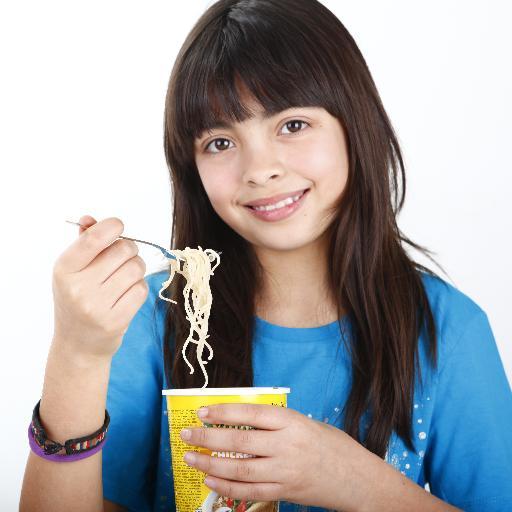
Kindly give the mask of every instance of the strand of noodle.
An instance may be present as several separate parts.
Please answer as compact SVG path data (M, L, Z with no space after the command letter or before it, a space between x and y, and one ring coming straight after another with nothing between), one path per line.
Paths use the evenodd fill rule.
M202 296L197 292L206 291L208 283L204 282L206 277L205 272L201 272L201 263L210 270L209 258L206 266L205 264L205 253L194 252L187 255L185 266L184 273L188 275L187 285L184 290L185 303L185 307L187 314L187 318L192 318L199 330L197 332L199 342L193 339L193 332L195 329L191 321L191 332L187 339L186 346L191 341L197 343L196 354L197 358L206 381L205 387L208 381L208 377L204 365L208 363L202 359L202 353L206 344L209 348L209 354L208 361L212 358L213 354L211 347L206 341L207 336L207 324L205 325L205 315L203 308L209 311L211 307L211 294L207 293ZM201 304L201 298L206 299L207 304ZM193 310L190 304L190 296L192 297Z
M206 340L209 336L207 332L212 302L212 296L209 284L210 277L220 263L220 255L211 249L203 250L199 245L198 249L192 249L188 247L181 251L179 250L169 251L177 258L170 261L170 276L164 283L158 295L162 299L177 304L177 302L162 295L162 291L170 285L175 274L178 273L184 276L186 280L186 284L183 290L185 312L190 325L189 334L182 348L182 355L190 370L190 374L194 374L194 369L186 356L186 349L191 342L196 344L196 356L205 379L204 388L208 383L208 376L204 366L213 358L213 350L211 346ZM206 347L208 351L207 360L203 360L203 352ZM180 269L180 261L184 263ZM211 263L217 262L212 268ZM194 333L198 339L194 339Z

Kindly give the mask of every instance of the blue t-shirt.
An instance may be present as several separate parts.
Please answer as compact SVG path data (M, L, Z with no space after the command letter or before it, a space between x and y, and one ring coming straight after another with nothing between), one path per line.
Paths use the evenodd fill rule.
M471 299L441 279L422 274L436 323L439 347L439 367L434 371L429 362L426 340L420 336L420 359L423 388L416 376L413 416L413 442L417 453L411 453L394 432L391 437L384 460L422 487L429 483L430 492L445 501L466 511L512 511L512 394L487 316ZM113 358L108 391L107 407L111 416L108 440L103 451L103 486L105 498L136 512L175 510L166 405L160 391L167 387L164 379L162 351L166 302L157 295L168 275L166 270L145 276L151 290L146 301L132 320L120 348ZM350 336L349 320L343 317L340 328L338 322L311 328L292 328L275 325L256 317L253 345L254 386L289 386L288 406L310 417L342 428L344 407L351 385L351 363L340 336ZM280 512L306 510L303 506L280 502ZM365 417L361 423L361 430L367 426ZM312 511L322 509L307 507Z

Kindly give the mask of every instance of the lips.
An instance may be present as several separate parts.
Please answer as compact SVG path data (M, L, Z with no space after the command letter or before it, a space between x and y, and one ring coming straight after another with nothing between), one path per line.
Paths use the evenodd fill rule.
M303 194L307 189L300 189L295 191L294 191L273 196L257 200L244 204L244 206L250 207L271 205L288 198Z
M290 203L286 201L281 201L285 206L271 207L271 209L267 209L264 207L256 207L246 206L247 212L256 218L261 221L272 223L282 221L291 217L298 211L302 209L311 189L306 189L303 193L298 195L298 199Z

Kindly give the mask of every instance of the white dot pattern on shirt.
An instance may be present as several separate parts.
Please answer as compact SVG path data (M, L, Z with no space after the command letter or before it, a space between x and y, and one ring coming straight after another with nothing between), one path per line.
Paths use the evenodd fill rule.
M402 460L405 466L401 467L401 464L398 459L398 456L395 452L394 454L392 449L388 449L386 452L385 459L388 463L392 465L398 470L404 469L409 471L411 468L412 460L410 464L405 460L409 454L407 450L402 452L401 462ZM418 457L417 461L416 466L421 467L423 458L425 454L425 450L420 450L418 453ZM422 441L425 441L427 437L427 433L424 431L422 431L417 433L418 438ZM424 408L424 404L420 402L413 404L415 410ZM423 424L423 418L417 418L416 420L417 424ZM404 474L407 475L407 471L400 471ZM430 397L426 397L426 400L430 401Z

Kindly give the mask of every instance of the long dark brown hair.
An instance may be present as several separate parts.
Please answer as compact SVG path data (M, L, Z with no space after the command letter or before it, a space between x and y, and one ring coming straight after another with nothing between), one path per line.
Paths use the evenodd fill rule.
M321 106L342 123L348 139L349 163L348 180L329 231L329 282L341 318L343 313L350 319L351 339L342 339L351 357L352 387L345 408L344 431L383 459L393 429L412 452L412 408L415 371L421 375L418 359L418 338L423 329L428 337L429 355L434 368L437 364L437 342L433 316L420 273L437 274L408 257L403 242L431 257L431 252L402 235L395 221L406 197L404 165L397 139L364 59L351 35L337 17L316 0L220 0L207 9L192 29L179 52L171 74L165 106L165 152L173 190L172 248L200 247L222 251L221 262L211 279L213 302L209 324L209 340L214 347L214 357L207 365L210 387L253 386L252 341L255 322L255 295L262 282L262 268L250 244L233 230L215 213L200 179L194 158L194 139L221 120L242 122L252 114L241 101L238 84L242 82L264 109L272 114L296 106ZM202 387L205 379L197 364L192 376L180 353L190 329L180 300L177 305L169 304L165 322L164 357L167 385L176 388ZM174 298L183 296L184 279L177 275L165 295ZM359 419L369 409L371 421L364 440L359 438ZM188 360L195 360L191 343Z

